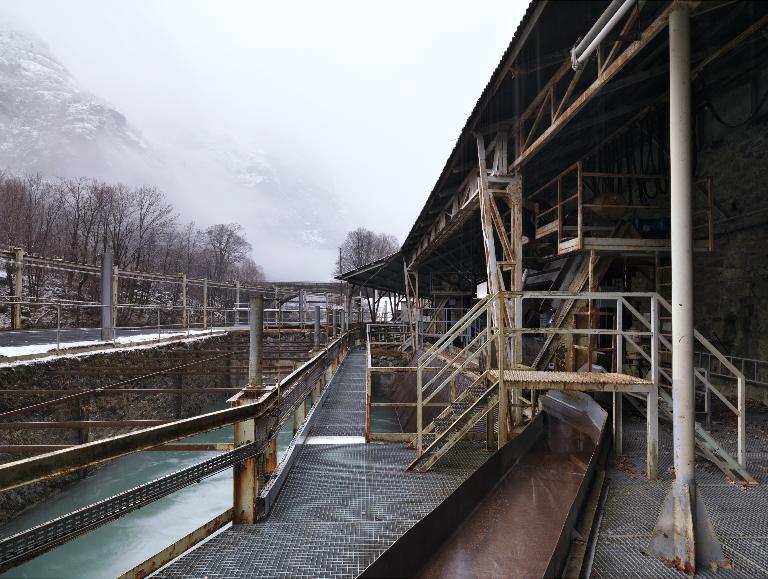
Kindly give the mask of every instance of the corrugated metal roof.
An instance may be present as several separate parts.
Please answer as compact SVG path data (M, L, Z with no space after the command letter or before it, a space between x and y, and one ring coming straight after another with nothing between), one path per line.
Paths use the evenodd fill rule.
M486 100L493 96L507 69L525 42L527 35L549 0L531 0L510 42L461 131L460 135L435 184L426 202L404 242L401 251L405 253L416 243L419 235L418 229L432 203L440 184L449 174L453 161L458 154L462 144L462 139L472 131L473 126L486 103Z

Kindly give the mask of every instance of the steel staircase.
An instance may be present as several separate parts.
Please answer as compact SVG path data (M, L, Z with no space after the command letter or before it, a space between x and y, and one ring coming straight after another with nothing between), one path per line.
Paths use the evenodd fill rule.
M496 337L490 323L491 312L490 301L488 297L481 300L471 309L445 334L419 357L417 376L417 437L415 443L417 454L415 460L406 468L410 470L427 471L492 410L498 405L498 378L492 377L488 370L491 348ZM471 384L456 395L449 403L426 427L422 426L422 409L440 393L445 391L460 376L471 379ZM446 352L456 339L469 329L476 334L461 351ZM425 368L433 367L442 364L425 382Z
M423 452L408 466L408 470L427 471L476 425L483 418L498 405L498 380L487 385L485 373L472 385L464 390L459 395L425 430L422 435L424 448Z

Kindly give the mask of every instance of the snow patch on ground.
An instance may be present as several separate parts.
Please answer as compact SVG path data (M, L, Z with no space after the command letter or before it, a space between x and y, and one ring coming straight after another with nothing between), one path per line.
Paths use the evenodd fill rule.
M63 357L74 358L86 356L106 351L111 352L120 352L150 348L165 344L169 338L176 338L188 336L189 340L175 340L176 343L197 341L215 335L219 335L220 331L213 329L208 330L191 330L187 332L167 333L162 335L161 342L157 342L158 338L157 333L126 336L120 337L113 341L109 342L94 340L63 343L60 351L55 354L31 360L18 360L6 362L0 362L0 367L7 367L22 364L44 362ZM56 344L39 344L35 345L4 347L0 347L0 360L4 357L13 357L26 356L56 351ZM111 347L95 352L66 353L69 349L126 343L126 347Z

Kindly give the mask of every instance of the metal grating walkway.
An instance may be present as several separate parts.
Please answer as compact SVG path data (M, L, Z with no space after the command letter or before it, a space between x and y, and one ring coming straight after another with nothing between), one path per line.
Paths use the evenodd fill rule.
M625 419L624 456L612 463L607 473L609 485L592 568L592 577L609 578L685 577L680 573L667 568L655 557L645 554L663 500L674 477L672 467L672 437L668 425L659 432L659 465L660 481L648 481L644 475L645 443L645 423L639 419ZM768 577L768 448L767 411L748 408L747 462L750 472L761 484L748 487L726 481L721 471L702 459L697 461L697 483L726 555L734 562L734 568L714 573L709 570L701 570L697 577L726 577L730 579ZM731 424L721 422L713 426L712 434L721 442L728 439L735 440ZM724 444L731 451L736 450Z
M481 446L465 443L452 450L437 468L425 474L404 472L404 468L413 457L413 452L400 444L307 445L303 447L272 512L266 520L256 525L230 527L156 574L161 578L302 577L354 577L364 570L375 558L416 522L440 503L488 457ZM363 434L365 361L363 352L353 351L347 357L334 378L311 435L359 436Z

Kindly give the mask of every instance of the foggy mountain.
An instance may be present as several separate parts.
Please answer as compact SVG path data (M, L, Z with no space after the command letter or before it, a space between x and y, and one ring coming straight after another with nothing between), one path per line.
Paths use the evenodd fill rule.
M195 220L202 228L216 222L237 222L244 225L256 262L264 266L269 279L329 279L338 245L347 226L335 196L298 168L307 164L289 161L247 135L237 140L197 126L193 118L179 133L147 136L118 110L83 89L41 41L0 24L0 170L34 173L52 177L88 177L133 185L155 185L162 189L179 212L181 220Z

